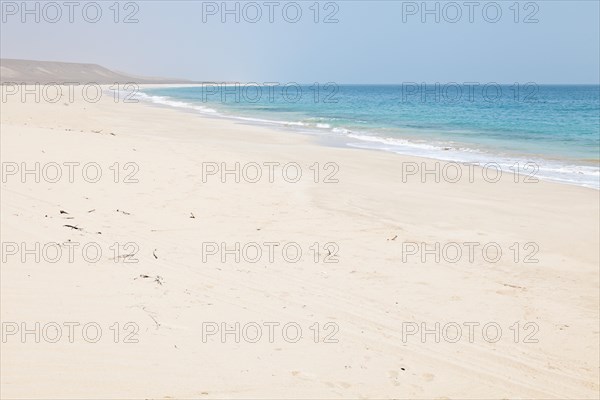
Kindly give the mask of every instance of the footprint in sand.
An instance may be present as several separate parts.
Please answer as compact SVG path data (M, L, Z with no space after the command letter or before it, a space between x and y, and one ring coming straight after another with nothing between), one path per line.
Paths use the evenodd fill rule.
M350 383L344 382L324 382L326 385L333 388L338 387L338 388L340 387L346 389L351 387L352 386Z
M398 371L390 370L392 371L388 371L388 376L389 378L391 383L395 386L399 386L400 384L398 380L399 376L399 372Z
M436 376L430 373L425 373L421 375L425 381L430 382L434 380L435 377Z

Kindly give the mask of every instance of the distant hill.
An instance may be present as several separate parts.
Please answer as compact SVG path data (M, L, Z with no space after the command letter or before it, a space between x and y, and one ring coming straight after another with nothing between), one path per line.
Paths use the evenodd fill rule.
M161 83L192 83L192 81L180 79L131 76L116 72L96 64L43 61L10 59L0 59L0 83L10 82L21 83L40 83L42 84L54 82L59 83L67 82L90 83L106 84L134 82L139 84L148 83L160 84Z

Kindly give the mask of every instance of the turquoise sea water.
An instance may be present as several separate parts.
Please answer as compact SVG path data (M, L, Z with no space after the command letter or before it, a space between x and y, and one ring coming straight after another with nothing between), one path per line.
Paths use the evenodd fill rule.
M344 145L461 162L496 163L505 168L518 163L535 162L539 167L538 178L596 188L600 188L600 85L542 85L530 84L508 85L459 83L443 85L410 83L402 85L346 85L324 84L302 85L290 84L277 86L252 84L227 86L207 85L200 87L146 89L139 95L142 100L219 117L233 118L244 122L279 126L286 130L326 136Z

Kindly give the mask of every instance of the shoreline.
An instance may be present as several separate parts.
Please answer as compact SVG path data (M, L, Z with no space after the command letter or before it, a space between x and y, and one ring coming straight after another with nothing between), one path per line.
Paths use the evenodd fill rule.
M67 167L58 183L49 182L51 167L38 183L20 171L1 182L2 242L27 243L96 243L103 251L99 260L91 262L76 251L74 263L63 257L57 262L10 254L0 270L1 321L27 325L71 322L99 324L104 336L93 344L78 334L72 344L65 335L56 343L11 335L2 346L2 394L11 398L53 397L76 398L89 397L89 382L100 382L93 387L97 398L360 398L408 398L463 397L467 386L470 398L595 398L600 388L598 313L600 210L597 190L543 181L533 184L515 183L510 175L493 184L478 177L472 182L422 182L419 174L407 175L404 183L398 166L425 163L431 169L436 160L388 153L319 145L313 138L145 104L116 103L108 96L91 105L78 98L70 105L12 101L2 104L1 162L41 166L79 162L73 182L67 180ZM242 256L240 261L206 254L205 243L261 244L264 256L257 262ZM261 340L206 334L205 324L256 325L263 327ZM464 252L459 260L412 254L404 261L405 245L422 243L452 250L457 243ZM277 250L271 263L264 242L295 243L304 251L301 260L292 263ZM433 335L406 334L406 328L424 325L428 328L462 326L462 336L456 342L442 329L438 343ZM263 178L252 184L254 169L248 167L237 183L233 175L222 175L222 162L227 167L261 165ZM104 174L95 184L81 178L81 166L97 162ZM282 338L280 327L295 322L304 333L297 342ZM111 245L135 243L137 263L119 262L133 250L120 246L116 256ZM497 342L481 334L485 324L497 324L503 331ZM301 166L302 179L282 175L282 166L294 162ZM504 252L494 263L481 247L495 243ZM128 322L135 323L137 344L125 342ZM264 163L279 163L271 183ZM272 343L264 323L279 323ZM479 242L471 262L465 243ZM471 342L466 323L479 323ZM208 175L206 166L217 164L220 173ZM31 373L37 376L35 388L29 385ZM115 322L121 335L114 341ZM339 262L324 262L334 254ZM316 322L320 336L314 340Z
M477 151L444 147L443 150L450 150L447 155L441 148L434 154L426 147L437 147L429 140L418 140L377 136L368 131L365 133L339 128L346 132L336 133L335 127L332 133L329 125L327 130L322 127L307 125L301 122L269 120L259 116L254 117L234 114L211 109L211 103L197 104L171 97L165 102L156 100L155 96L164 96L144 93L143 89L161 89L202 87L202 84L190 85L148 85L144 84L139 86L145 98L137 97L141 102L155 106L177 109L210 118L219 118L252 126L262 127L312 137L318 143L337 147L381 151L404 156L421 158L447 163L456 163L465 168L472 164L486 168L501 168L503 173L512 174L511 169L516 167L527 169L520 173L524 176L536 177L545 181L600 190L600 176L596 179L590 178L586 181L574 181L574 176L589 168L595 170L587 172L593 175L600 173L600 164L596 161L589 161L584 164L573 164L576 160L564 158L550 158L543 155L507 154L493 153L490 149ZM561 177L562 169L574 169ZM457 143L450 142L447 146L455 146ZM541 171L540 175L536 176Z

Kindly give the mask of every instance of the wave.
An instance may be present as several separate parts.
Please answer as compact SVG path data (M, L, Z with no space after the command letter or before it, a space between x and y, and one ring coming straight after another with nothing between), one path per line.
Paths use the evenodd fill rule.
M473 164L482 166L491 165L499 167L503 173L514 174L517 163L522 175L528 175L545 180L577 185L589 188L600 189L600 168L589 165L579 165L558 161L554 161L538 158L492 154L483 150L463 147L454 147L450 144L443 144L437 145L429 143L421 143L395 138L388 138L356 134L350 134L348 137L361 141L345 143L350 147L387 151L405 155L416 156L458 163Z
M330 124L323 122L323 118L311 118L301 121L291 121L226 114L211 108L170 98L165 96L150 95L139 91L136 96L139 100L165 106L189 110L207 115L242 121L253 124L286 127L310 134L332 134L337 137L343 137L346 146L356 148L387 151L399 154L429 158L452 162L484 165L489 164L497 165L504 171L512 173L517 162L522 167L528 163L533 163L538 169L534 177L552 181L577 185L590 188L600 189L600 167L588 165L577 165L563 161L553 161L541 158L533 158L525 156L516 156L493 154L478 148L471 148L464 145L457 146L454 142L444 142L424 141L394 137L386 137L375 131L371 132L360 131L338 126L334 127ZM327 121L332 121L337 118L331 118Z
M143 92L139 92L134 95L136 99L153 103L172 107L183 108L208 114L218 114L217 110L211 109L211 108L189 103L176 100L163 96L149 95Z

